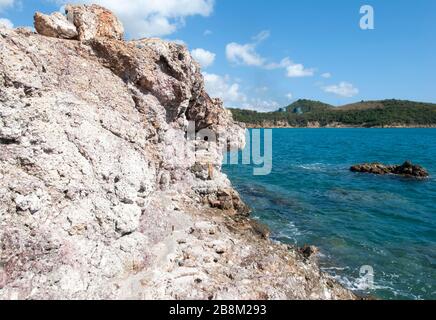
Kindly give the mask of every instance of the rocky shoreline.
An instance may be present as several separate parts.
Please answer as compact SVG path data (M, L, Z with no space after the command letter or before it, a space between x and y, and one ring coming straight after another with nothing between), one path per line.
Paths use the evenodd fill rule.
M380 126L355 126L339 124L335 124L324 126L314 124L306 126L300 126L278 125L266 124L258 125L250 124L246 123L248 124L244 124L247 128L252 129L281 129L279 128L288 129L403 129L415 129L432 128L436 128L436 125L426 125L428 126L420 125L402 125Z
M192 59L187 47L157 39L123 41L123 26L110 11L98 6L66 6L66 15L35 14L35 33L27 29L0 29L0 299L356 299L355 295L320 270L312 250L302 250L269 240L267 230L248 217L248 209L221 170L223 150L231 146L242 149L245 142L244 129L234 122L218 99L211 99L206 92L199 65ZM196 138L196 134L206 129L215 133L219 139L212 142ZM192 122L195 130L193 139L188 138Z

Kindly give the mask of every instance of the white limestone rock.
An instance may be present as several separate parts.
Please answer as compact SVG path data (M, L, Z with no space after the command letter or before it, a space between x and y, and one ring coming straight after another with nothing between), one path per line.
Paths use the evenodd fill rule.
M114 208L115 220L115 225L116 231L123 235L130 234L134 232L138 229L141 215L141 210L138 206L134 205L125 204L121 204Z
M34 25L37 32L42 35L50 37L66 39L76 39L79 35L76 28L74 24L67 20L66 16L65 16L59 12L56 12L50 15L45 15L41 13L37 12L34 16Z

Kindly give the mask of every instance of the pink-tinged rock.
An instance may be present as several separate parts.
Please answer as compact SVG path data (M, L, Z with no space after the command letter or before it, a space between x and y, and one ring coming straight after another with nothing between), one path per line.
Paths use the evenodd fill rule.
M56 38L73 39L78 37L78 33L73 23L69 22L65 16L58 12L54 13L50 15L45 15L41 13L37 12L34 16L34 25L37 32L42 35Z
M121 41L121 26L109 11L96 6L67 6L68 15L74 22L82 42L45 37L22 29L0 29L0 222L0 299L56 300L157 299L243 299L355 299L354 295L321 271L312 259L305 259L293 248L267 240L267 231L246 217L246 207L221 169L223 151L231 138L235 147L244 147L245 131L234 122L220 100L210 98L206 91L200 68L185 47L157 39ZM215 132L220 143L196 140L195 133L205 128ZM193 138L186 136L189 127L195 129Z
M0 270L0 289L4 288L6 285L7 280L7 276L5 272L1 269Z
M116 16L110 11L98 5L67 5L65 9L68 20L76 26L79 36L79 41L87 41L96 38L109 38L118 40L122 40L124 35L124 29L122 24Z

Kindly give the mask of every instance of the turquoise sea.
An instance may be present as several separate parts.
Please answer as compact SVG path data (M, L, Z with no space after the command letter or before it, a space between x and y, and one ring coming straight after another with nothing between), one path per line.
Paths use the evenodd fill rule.
M253 210L253 216L269 226L275 240L301 246L308 243L321 249L320 262L323 270L331 274L346 286L362 294L367 294L384 299L436 299L436 129L273 129L273 172L266 176L254 176L251 165L225 165L224 170L243 197ZM391 164L401 164L406 160L410 160L427 168L432 176L424 181L392 176L380 176L351 173L348 168L355 163L380 162ZM363 290L360 269L367 264L374 269L374 287L370 290Z

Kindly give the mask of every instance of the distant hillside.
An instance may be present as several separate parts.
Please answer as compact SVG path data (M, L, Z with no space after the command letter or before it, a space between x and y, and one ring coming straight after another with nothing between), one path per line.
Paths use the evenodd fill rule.
M236 121L245 123L250 127L342 127L399 127L403 126L408 127L431 127L436 126L436 104L399 100L363 101L357 103L336 107L318 101L306 100L298 100L290 105L275 112L262 113L254 111L235 109L230 109Z
M293 112L297 109L300 108L302 112L314 112L327 110L331 108L333 108L333 106L319 101L308 100L304 99L301 99L284 108L289 112Z

